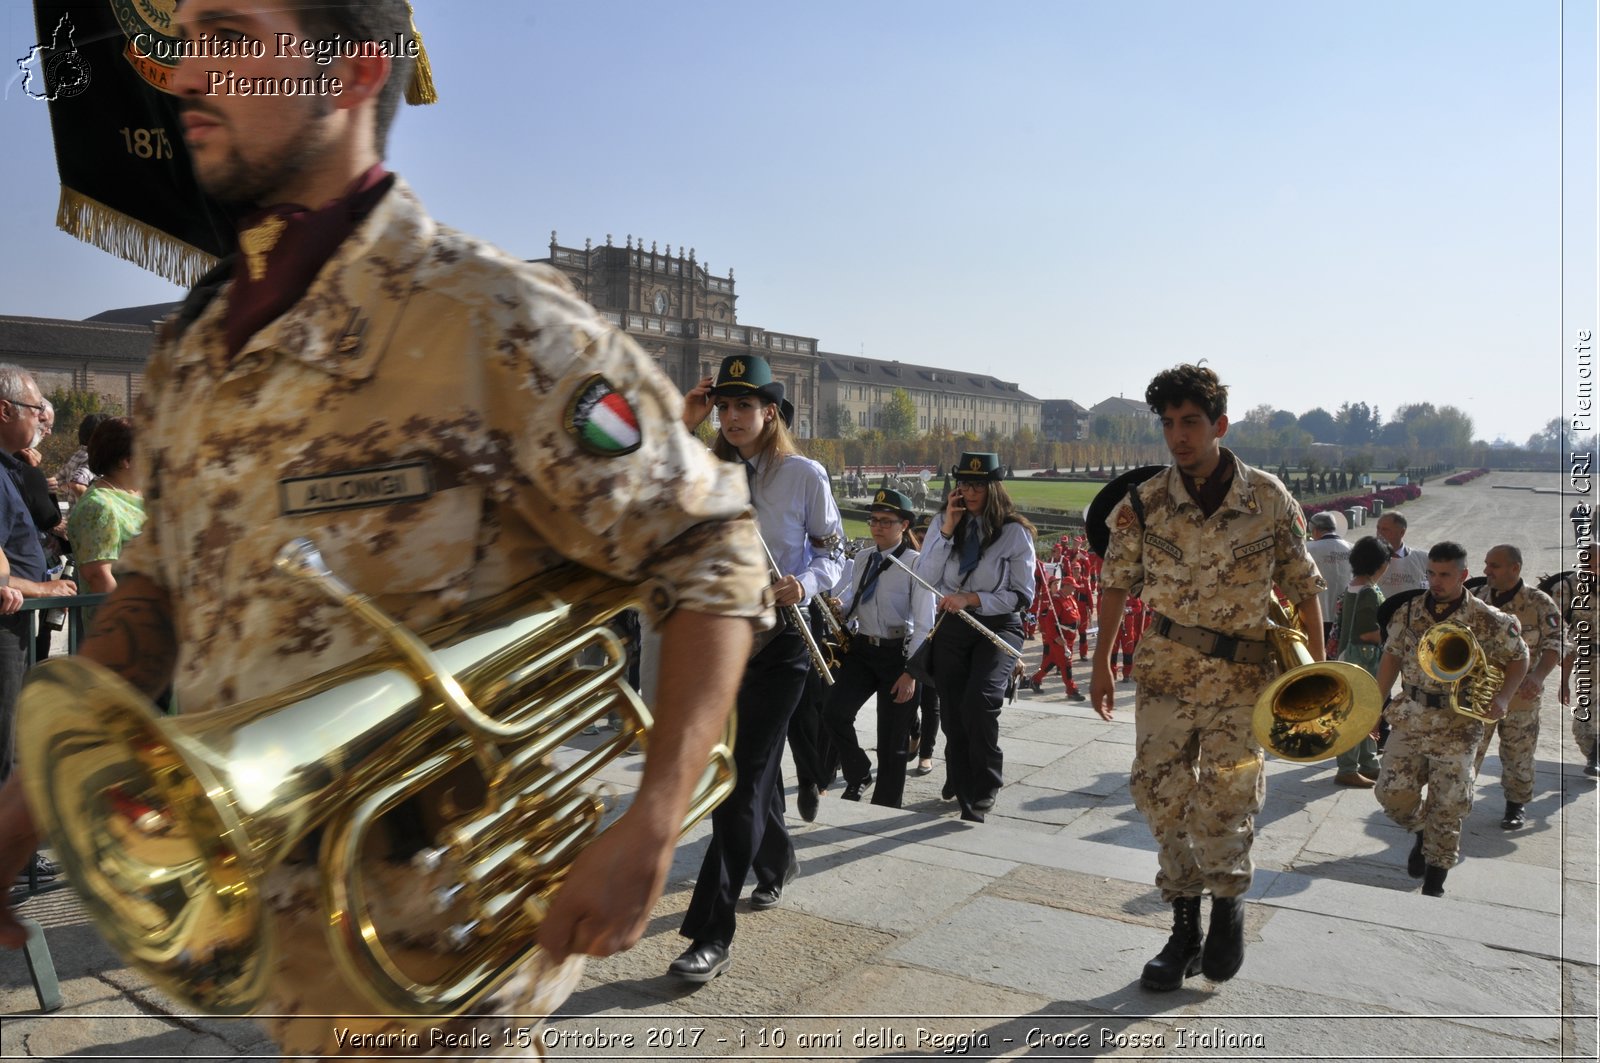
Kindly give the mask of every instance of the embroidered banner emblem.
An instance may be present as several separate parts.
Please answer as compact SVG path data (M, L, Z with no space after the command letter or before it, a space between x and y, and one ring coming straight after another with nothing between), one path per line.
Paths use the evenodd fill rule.
M414 461L279 480L281 512L285 516L395 504L426 499L434 493L431 466L427 460Z
M567 410L565 421L567 429L583 450L604 457L615 457L634 452L640 447L642 440L636 413L626 399L613 389L603 376L593 375L583 382Z
M1233 552L1235 559L1241 560L1250 556L1271 549L1273 542L1273 538L1269 536L1236 548Z
M1143 538L1145 543L1158 549L1179 561L1183 560L1183 551L1174 544L1148 531Z

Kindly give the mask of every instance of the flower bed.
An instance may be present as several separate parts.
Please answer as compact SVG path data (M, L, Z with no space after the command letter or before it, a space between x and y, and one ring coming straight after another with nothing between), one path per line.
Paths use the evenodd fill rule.
M1449 478L1444 481L1447 485L1459 485L1467 483L1483 475L1487 474L1490 470L1486 468L1478 468L1464 473L1458 474Z
M1420 486L1413 484L1387 486L1380 490L1359 494L1345 495L1333 500L1304 506L1302 511L1308 516L1319 512L1332 511L1343 512L1355 506L1361 506L1371 513L1374 501L1381 500L1386 510L1402 503L1420 497L1422 490Z

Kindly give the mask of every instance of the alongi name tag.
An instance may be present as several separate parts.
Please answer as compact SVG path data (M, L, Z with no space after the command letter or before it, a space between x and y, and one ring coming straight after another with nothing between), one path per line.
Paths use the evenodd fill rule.
M430 462L423 460L286 479L279 482L282 516L394 504L425 499L435 492Z

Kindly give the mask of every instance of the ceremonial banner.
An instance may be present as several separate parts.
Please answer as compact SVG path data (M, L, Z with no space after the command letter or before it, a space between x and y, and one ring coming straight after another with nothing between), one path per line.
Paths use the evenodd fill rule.
M233 230L223 213L201 192L192 173L170 84L175 65L173 22L177 0L35 0L39 44L28 64L24 87L30 96L48 101L61 190L56 225L77 238L188 287L221 256L233 250Z

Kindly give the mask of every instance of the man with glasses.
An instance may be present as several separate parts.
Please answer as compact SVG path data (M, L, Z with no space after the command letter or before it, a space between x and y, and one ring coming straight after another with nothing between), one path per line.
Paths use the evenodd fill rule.
M70 580L50 580L38 529L25 504L20 488L24 462L16 454L33 445L45 407L32 375L12 364L0 364L0 463L7 475L0 476L0 578L0 781L10 775L14 757L14 707L28 661L27 644L30 630L29 615L19 612L24 597L46 597L75 594L76 587Z

